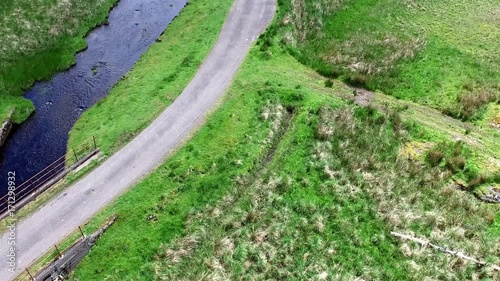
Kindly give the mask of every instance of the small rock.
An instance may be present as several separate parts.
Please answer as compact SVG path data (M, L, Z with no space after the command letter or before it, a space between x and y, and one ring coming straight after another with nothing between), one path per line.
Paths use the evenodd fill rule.
M149 221L154 220L152 221L157 221L157 216L155 215L148 215L148 217L146 219Z

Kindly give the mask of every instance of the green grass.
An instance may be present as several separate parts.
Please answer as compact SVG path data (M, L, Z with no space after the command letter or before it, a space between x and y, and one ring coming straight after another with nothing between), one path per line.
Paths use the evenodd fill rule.
M234 190L217 204L192 214L187 219L187 235L171 243L165 242L154 265L159 280L196 280L205 278L211 280L221 278L249 280L312 280L325 273L331 278L362 276L380 280L399 280L408 274L401 253L388 236L386 227L377 216L370 199L362 195L355 199L338 191L335 181L328 181L321 163L311 163L316 139L316 129L314 124L320 124L316 102L326 105L338 106L338 100L316 101L311 100L292 105L295 109L291 127L282 140L275 156L260 177L247 179L233 185ZM272 99L286 100L290 90L285 87L274 87L278 92L271 95Z
M325 80L294 60L282 49L276 46L260 51L266 37L251 51L220 108L208 119L207 123L191 141L151 175L109 206L86 226L90 231L112 214L118 214L119 219L98 242L73 275L74 280L193 280L202 278L281 279L302 280L326 276L330 278L361 278L380 280L421 280L427 277L450 280L470 279L474 276L496 277L487 267L480 269L447 255L420 248L410 243L394 240L388 232L395 230L429 238L434 242L498 264L498 237L494 206L482 204L470 195L450 187L445 181L451 175L440 167L433 167L398 156L403 143L412 140L416 124L401 121L395 114L387 114L370 108L362 109L338 98L334 94L345 95L351 91L336 82L330 87L325 87Z
M246 59L223 103L196 135L153 173L105 209L84 227L89 233L114 213L119 219L102 237L72 276L76 280L143 280L254 279L297 280L320 279L415 280L432 279L455 280L498 278L498 273L487 267L480 268L448 255L422 248L410 242L396 240L388 233L393 230L428 239L436 243L498 265L499 216L495 206L482 204L472 194L457 189L450 181L452 174L446 166L449 158L464 157L466 162L455 175L463 176L468 170L497 158L498 144L493 130L472 126L472 132L466 133L462 122L448 118L424 106L376 94L371 108L360 108L352 103L352 89L336 80L326 79L298 62L280 45L282 16L278 18ZM102 149L107 155L114 152L143 128L182 91L213 44L223 17L211 17L215 12L226 13L231 1L222 4L199 0L192 2L170 26L160 43L153 45L124 80L119 83L108 97L85 113L71 133L71 144L95 134ZM449 143L440 162L433 166L417 159L408 158L402 151L405 144L413 142ZM452 140L458 136L464 140L459 153L454 152ZM129 112L134 112L139 120L129 120ZM205 14L207 4L213 9ZM185 45L197 48L178 48Z
M488 267L479 268L453 257L395 239L388 234L392 230L426 238L432 242L499 265L499 215L495 206L482 204L469 193L459 190L449 182L451 176L466 177L470 169L475 176L486 168L476 165L497 161L499 136L493 129L472 126L467 134L463 122L448 119L423 105L430 105L444 111L455 104L459 95L495 89L498 66L496 18L486 16L487 11L495 11L496 2L483 0L477 5L464 1L343 1L337 8L334 1L296 1L296 14L286 17L292 7L289 1L281 0L278 18L249 55L220 107L187 145L179 150L153 173L101 212L85 226L86 233L94 230L112 214L118 214L118 220L102 237L71 278L81 280L142 280L253 279L298 280L321 279L420 280L427 278L445 280L494 279L500 277ZM103 152L109 156L145 127L180 94L212 47L232 1L193 0L167 30L108 96L85 113L71 132L69 146L73 146L95 134ZM371 107L361 108L353 104L352 89L336 80L320 76L291 57L289 53L324 75L340 77L354 84L383 90L399 98L420 103L402 101L376 93ZM431 165L403 154L403 145L416 142L443 143L443 158ZM357 67L382 71L373 74L345 70L350 60L331 65L332 55L363 59ZM14 95L0 96L1 104L24 102ZM458 137L465 141L458 154L450 141ZM15 117L19 122L29 110L29 104L24 104ZM489 119L496 118L497 104L484 110ZM465 166L457 165L447 164L452 157L464 157ZM463 118L469 106L448 114ZM482 99L459 98L481 107ZM71 64L72 52L61 60ZM422 159L433 150L420 151ZM38 19L45 24L43 9ZM490 126L485 118L477 124ZM12 12L12 1L4 10ZM472 118L479 113L473 108Z
M213 46L223 25L226 15L233 1L229 0L217 1L196 0L191 2L169 26L163 35L159 38L160 42L153 44L132 69L112 90L109 95L85 112L73 127L70 136L68 146L76 145L93 136L97 139L99 148L106 154L111 154L131 139L143 129L179 95L195 74L199 66Z
M381 91L399 98L416 102L439 109L454 117L466 120L480 119L487 103L500 101L500 57L496 47L500 44L500 31L498 18L499 2L494 0L469 1L463 0L434 1L430 0L416 1L379 0L335 1L320 0L308 1L293 1L281 0L280 5L280 32L282 41L299 60L314 68L324 75L335 77L339 76L345 81L353 85Z
M28 88L36 81L49 79L54 74L65 69L75 62L74 54L87 46L83 37L97 25L105 21L110 9L117 1L113 0L68 1L58 0L4 0L0 5L0 40L1 44L0 53L0 123L8 117L11 110L15 110L12 120L16 123L20 123L26 119L34 109L32 103L22 97L23 91Z

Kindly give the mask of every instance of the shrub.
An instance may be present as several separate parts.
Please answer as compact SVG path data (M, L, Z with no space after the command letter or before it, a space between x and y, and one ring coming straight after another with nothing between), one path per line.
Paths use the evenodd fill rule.
M325 81L325 87L332 88L333 86L333 81L330 79L329 79Z
M464 169L465 167L466 161L464 157L462 156L453 156L446 159L446 166L451 172L455 173L460 171Z
M368 81L368 76L361 74L353 74L351 75L350 75L344 79L344 82L351 86L361 88L369 89L367 85Z
M457 98L458 108L451 108L446 110L445 113L453 117L461 119L465 121L470 119L481 109L487 104L498 100L498 95L496 95L491 91L483 89L478 91L469 91L465 93L458 96Z
M396 111L392 111L389 116L389 118L390 120L394 131L399 134L401 130L403 127L401 115L397 112Z
M472 171L467 171L474 166L469 166L465 171L464 170L466 167L466 157L467 150L464 150L464 144L460 141L456 141L458 142L452 143L444 142L436 145L428 150L426 157L427 162L433 167L440 165L444 159L446 168L453 173L456 173L463 170L466 174L472 173L474 175L468 175L467 178L474 178L477 174Z
M320 63L311 63L305 62L305 64L311 65L316 69L319 74L325 77L329 78L334 79L338 78L341 74L341 71L337 69L327 66L324 65Z
M453 145L452 156L457 157L462 155L463 145L464 144L460 141L458 141Z
M472 189L485 183L488 182L489 178L486 174L483 173L481 174L473 179L474 180L471 180L468 187Z
M430 149L429 148L426 159L429 164L434 167L440 165L440 164L444 158L445 154L444 153L438 146L438 148L434 148L434 147Z

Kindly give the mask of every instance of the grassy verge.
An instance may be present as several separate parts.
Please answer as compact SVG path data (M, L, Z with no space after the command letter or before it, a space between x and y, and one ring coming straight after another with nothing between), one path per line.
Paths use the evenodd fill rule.
M437 254L391 238L388 231L393 230L426 237L434 242L498 264L498 234L494 206L482 204L468 194L452 188L446 182L450 174L441 167L435 167L400 156L400 149L419 132L415 124L401 121L397 114L386 114L370 108L362 109L336 97L352 93L351 89L337 83L330 88L323 87L325 80L297 62L279 47L269 47L263 52L255 47L245 62L224 102L195 137L149 177L114 202L87 225L88 230L95 228L111 214L118 214L119 219L100 240L73 275L74 280L108 279L113 280L181 280L229 278L293 279L359 278L381 280L421 280L426 277L450 280L496 277L487 267L480 268L443 254ZM289 113L292 117L288 125L283 121Z
M179 95L195 74L199 66L209 52L216 41L230 7L233 1L229 0L217 1L195 0L185 7L179 16L169 26L165 32L159 39L141 58L130 72L115 86L107 97L103 99L84 113L77 122L70 133L68 146L80 143L89 137L96 136L101 151L106 154L113 153L143 129Z
M7 118L10 111L16 109L12 121L18 124L25 120L34 109L31 102L22 98L23 91L32 85L33 81L49 79L54 73L65 69L74 63L74 54L86 47L86 43L83 37L97 25L105 21L109 11L118 0L63 1L39 0L34 2L30 0L4 0L0 5L0 40L3 44L0 48L0 106L0 124Z
M484 0L472 2L464 0L424 1L367 0L353 1L302 0L292 1L279 1L281 9L279 31L282 41L300 61L314 68L323 74L334 78L339 76L351 85L382 91L398 98L417 102L440 110L452 116L465 120L481 119L487 103L500 101L500 85L498 79L500 72L500 57L495 48L499 45L500 32L498 17L499 3L494 0Z

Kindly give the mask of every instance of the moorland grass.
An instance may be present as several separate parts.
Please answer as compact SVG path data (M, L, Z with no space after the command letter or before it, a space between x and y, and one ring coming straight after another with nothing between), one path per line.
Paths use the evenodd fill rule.
M392 280L422 280L426 278L449 280L499 278L488 266L478 268L459 259L393 239L389 234L392 229L427 239L498 265L499 218L493 205L484 205L468 194L447 184L450 174L446 169L446 157L455 157L452 148L434 167L400 156L400 148L419 134L416 125L371 108L362 109L331 94L348 95L352 90L333 81L325 87L325 79L317 77L276 45L275 31L262 37L258 46L251 51L223 103L194 138L156 171L104 210L84 228L90 233L112 214L118 214L118 220L102 237L73 275L77 280L148 280L232 277L275 279L313 279L356 278ZM194 21L184 25L198 31L202 22L209 28L192 37L190 33L169 28L159 44L155 44L108 98L89 110L72 132L71 143L99 133L103 152L112 153L148 123L180 93L215 40L216 27L220 28L223 16L206 16L227 11L231 1L224 2L226 10L220 9L220 3L197 0L184 10L191 17L203 15L205 20ZM169 36L199 43L203 50L178 47L183 43L168 40ZM171 55L176 62L169 67L164 59ZM136 122L130 119L130 112L141 119ZM289 113L291 117L288 127L283 120ZM210 6L206 14L195 9ZM213 38L203 41L206 34L214 34ZM185 20L183 12L174 22ZM361 76L353 79L362 84L364 80Z
M325 80L291 58L277 43L277 28L273 25L248 56L223 103L194 138L148 177L104 210L85 227L87 231L93 230L112 214L118 214L119 219L104 235L72 276L76 280L108 279L113 280L190 280L202 277L211 279L235 277L251 278L256 276L266 279L357 278L395 280L422 280L426 278L456 280L499 277L489 266L479 268L454 257L428 250L411 243L394 240L388 233L393 230L428 239L435 243L465 252L482 260L498 264L498 215L494 206L482 204L471 195L447 183L451 173L446 167L446 159L462 155L469 157L466 146L460 148L460 154L454 152L454 144L450 144L443 156L434 166L401 156L402 145L416 139L437 143L448 138L446 130L429 132L415 122L399 119L397 114L378 111L372 108L362 109L335 97L352 94L352 90L334 81L325 88ZM103 136L108 128L112 135L104 146L110 154L126 140L126 126L111 127L109 123L100 127ZM105 105L111 101L103 101L102 117L116 118L113 112L126 112L128 106L140 111L138 103L121 103L122 108ZM126 83L131 87L140 82L141 71L129 73ZM283 117L291 113L290 125L284 126ZM77 134L87 134L86 130L78 130L73 137Z
M334 78L339 76L349 84L374 90L380 90L395 97L413 101L439 109L451 116L465 120L480 119L486 104L500 101L500 57L496 47L500 44L500 32L498 16L500 8L498 1L492 0L469 1L465 0L455 0L435 1L430 0L414 1L377 0L341 1L316 0L310 1L298 0L296 1L280 0L280 28L281 40L300 61L314 68L322 74Z
M397 151L404 139L405 126L397 127L398 120L369 108L365 109L322 101L320 107L303 104L294 110L295 115L290 130L281 141L276 155L259 178L238 178L233 185L234 190L216 204L190 213L186 220L187 233L173 241L164 242L157 254L153 267L158 280L240 279L275 280L420 280L427 278L454 280L469 279L478 276L497 276L487 270L477 270L474 265L465 264L456 259L426 251L408 243L399 243L389 236L392 229L432 237L433 241L455 247L475 247L471 241L462 241L461 235L468 231L476 231L485 245L480 249L493 258L497 249L487 249L496 243L488 233L494 215L493 208L489 209L489 221L483 218L473 226L455 221L455 216L464 210L453 211L454 204L463 204L456 193L451 200L441 193L446 189L438 175L440 169L429 169L398 158ZM474 222L480 214L471 214L468 218L459 218L469 223ZM478 202L464 200L469 204L480 206ZM285 87L275 87L274 93L278 92Z
M395 280L422 280L426 277L450 280L460 280L478 277L496 277L489 267L478 268L453 257L423 249L410 243L394 240L388 233L392 230L429 238L434 242L498 264L498 229L493 206L483 204L468 194L450 187L445 181L451 174L441 167L431 167L399 156L399 148L413 136L414 124L402 122L393 114L386 114L370 108L362 109L330 95L330 91L347 91L336 83L324 93L324 81L308 75L309 70L295 61L278 46L270 47L263 51L258 45L250 53L220 108L208 119L207 123L191 141L151 175L109 206L87 225L85 229L93 229L112 214L118 214L119 219L98 242L73 275L74 280L91 280L107 278L111 280L192 280L198 278L232 277L301 280L313 278L357 278ZM287 111L292 115L289 126L282 126Z
M87 46L83 37L97 25L105 21L109 11L118 0L92 0L84 1L42 0L5 0L0 3L0 60L0 123L8 117L11 110L15 110L11 120L16 123L20 123L26 119L34 109L32 103L22 97L23 91L32 85L34 81L49 79L54 74L67 68L75 61L74 54Z
M319 278L352 278L359 276L382 280L399 280L408 274L401 254L388 236L386 227L377 217L369 198L364 196L353 198L341 192L324 175L324 166L316 167L303 163L311 163L312 144L315 139L316 131L313 124L319 124L317 108L296 108L290 131L286 133L279 146L278 151L261 176L256 179L241 179L233 185L233 191L217 204L193 213L187 219L187 232L184 237L172 243L165 243L158 253L154 266L158 280L196 280L203 278L214 280L221 278L235 279L280 280L311 280ZM273 99L288 91L273 95ZM332 103L323 101L323 105Z

